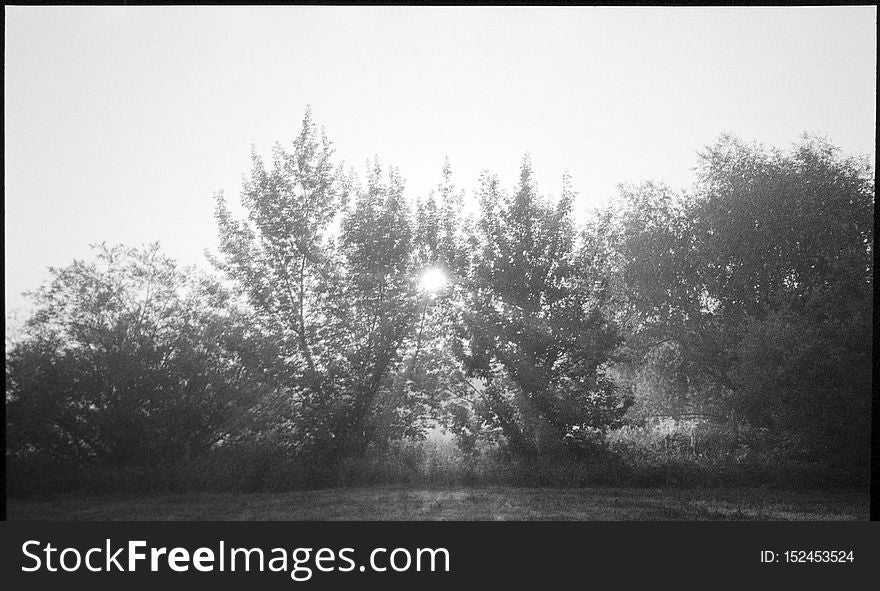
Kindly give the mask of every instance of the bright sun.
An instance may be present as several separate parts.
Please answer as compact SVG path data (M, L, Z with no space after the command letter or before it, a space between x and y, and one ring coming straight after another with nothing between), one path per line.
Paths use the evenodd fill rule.
M422 290L429 293L433 293L443 288L447 282L447 278L444 272L441 269L433 268L424 271L421 276L420 283Z

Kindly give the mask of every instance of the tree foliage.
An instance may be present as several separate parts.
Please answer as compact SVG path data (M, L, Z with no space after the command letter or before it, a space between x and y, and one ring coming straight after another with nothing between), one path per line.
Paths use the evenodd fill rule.
M140 249L100 246L93 261L77 261L66 267L52 270L52 280L33 294L36 307L23 336L7 354L7 453L17 462L67 463L73 465L144 465L176 461L197 454L237 432L247 420L247 414L265 390L260 354L263 342L237 310L229 304L229 296L213 278L180 269L154 245Z
M245 220L234 219L222 196L218 196L216 216L220 232L222 257L217 266L239 285L256 314L261 330L277 339L277 370L285 383L291 411L286 417L290 445L299 453L312 457L311 463L332 462L363 451L368 443L387 439L400 424L377 433L377 419L392 393L391 385L403 342L410 334L416 306L410 214L403 193L403 180L394 168L389 169L387 181L378 162L369 169L365 187L357 187L332 164L332 145L318 130L307 111L301 131L290 150L275 146L272 169L268 171L259 156L253 155L253 171L243 187L241 201L248 214Z
M769 431L812 456L859 464L865 461L871 386L870 355L873 260L873 176L866 162L840 156L837 150L821 139L807 137L788 153L747 144L727 135L700 155L697 184L691 194L677 195L651 184L623 190L619 210L606 218L608 267L619 279L616 302L631 324L630 346L643 357L656 347L673 345L678 353L675 370L688 382L691 391L703 394L702 403L721 407L733 419Z
M381 434L377 430L383 421L372 420L380 415L408 408L408 402L393 386L395 372L400 370L401 347L411 331L416 313L415 273L412 249L413 236L407 204L403 195L403 183L397 170L390 168L387 182L383 181L381 168L376 163L370 172L366 188L357 193L352 211L343 220L339 245L340 267L334 289L333 319L339 327L343 340L335 344L344 357L338 370L341 381L338 394L351 400L343 412L339 435L348 439L348 455L375 440L383 440L408 428L396 420L385 421Z
M240 194L242 217L221 193L215 197L220 253L211 257L219 277L179 267L155 245L138 248L100 246L92 259L51 270L51 280L33 294L35 309L19 335L6 343L7 457L14 467L133 467L193 465L208 458L238 458L252 482L288 486L333 484L337 473L439 427L454 432L467 463L477 460L481 449L499 449L531 466L598 465L608 431L658 415L710 415L733 426L738 445L798 461L808 460L853 470L867 465L871 380L874 178L867 162L845 156L824 140L808 137L788 151L766 149L726 135L699 155L696 184L685 193L654 182L621 187L616 200L575 227L573 211L576 196L566 175L558 200L540 194L527 157L512 193L485 171L474 194L479 210L469 213L446 160L436 189L410 202L399 170L369 163L363 183L335 163L332 145L307 112L292 145L273 147L269 163L255 152ZM443 280L424 285L426 273Z
M522 164L519 184L512 195L504 194L494 176L483 175L480 188L479 248L467 279L469 289L462 307L459 353L469 373L486 381L483 402L487 420L499 427L514 450L525 455L557 451L563 446L579 451L588 448L593 435L619 423L628 404L602 370L619 338L616 328L605 316L601 305L602 295L591 275L577 265L575 234L570 217L573 195L566 182L561 198L555 205L540 197L533 182L529 160Z

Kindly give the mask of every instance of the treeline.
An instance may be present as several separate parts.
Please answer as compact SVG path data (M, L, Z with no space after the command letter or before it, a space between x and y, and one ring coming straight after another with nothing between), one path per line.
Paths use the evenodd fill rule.
M566 177L555 200L538 191L526 158L517 184L508 191L492 173L481 174L470 212L446 162L438 189L410 204L399 171L372 164L363 182L334 162L332 146L306 113L301 132L289 147L276 146L268 163L255 154L240 196L245 217L234 216L222 193L215 202L221 249L211 257L215 275L181 268L155 245L139 248L97 246L94 259L51 270L51 280L33 293L34 312L6 353L7 478L11 495L70 490L276 489L416 479L425 471L425 453L418 443L433 428L454 434L453 481L544 484L655 483L674 472L698 479L730 472L757 481L770 469L810 476L811 481L860 483L868 473L871 391L874 172L864 160L843 156L825 141L807 137L790 151L769 150L725 136L697 157L698 182L684 193L656 184L622 187L611 205L575 225L572 209L576 197ZM661 449L643 437L657 418L702 417L700 443L692 428L687 455L666 436Z

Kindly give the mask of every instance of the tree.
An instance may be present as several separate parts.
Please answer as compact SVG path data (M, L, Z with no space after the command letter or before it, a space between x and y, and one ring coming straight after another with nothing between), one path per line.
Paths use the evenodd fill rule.
M570 217L573 194L566 179L560 200L554 205L539 197L533 182L529 159L524 160L516 193L508 197L501 191L496 178L485 173L481 179L480 195L479 248L467 280L469 291L462 307L459 352L469 373L487 381L482 406L487 412L486 420L500 428L513 451L528 456L538 453L556 453L563 447L581 452L592 448L597 435L619 422L629 403L602 371L618 341L617 330L603 314L601 289L596 289L595 278L576 264L575 235Z
M702 155L698 188L700 198L693 207L697 242L706 270L706 290L717 304L715 313L732 334L726 345L732 389L731 404L747 420L791 440L790 447L840 466L867 466L871 377L874 181L868 161L846 157L825 140L807 136L788 153L746 144L726 136Z
M154 244L140 249L99 246L94 261L75 261L67 267L51 269L52 279L33 294L35 310L26 325L23 336L7 353L7 455L14 464L42 463L72 469L88 465L107 466L142 466L171 463L196 456L239 431L263 386L262 343L230 301L230 295L211 278L192 270L181 269Z
M332 164L332 146L324 134L319 132L307 108L300 132L289 151L278 145L274 146L272 167L268 170L260 156L253 152L251 175L244 183L240 198L248 216L241 220L234 218L222 194L217 195L215 217L218 223L221 256L213 259L214 264L238 285L254 313L255 328L272 340L276 348L274 370L287 391L290 404L286 415L277 418L294 429L291 445L298 447L330 438L335 395L331 369L337 361L337 351L322 345L327 331L327 278L333 271L333 245L332 226L346 197L346 186Z
M703 393L703 401L720 407L735 421L770 431L776 437L820 460L864 464L867 445L867 410L870 399L870 360L874 177L865 161L840 156L839 151L823 140L807 137L789 153L746 144L727 135L700 155L697 184L690 195L675 195L650 185L623 191L620 207L606 223L608 260L626 288L616 291L617 310L629 318L628 346L640 356L659 346L676 348L678 371L687 378L690 390Z
M417 312L416 276L413 253L413 237L407 205L403 195L403 182L397 170L390 167L387 183L383 181L381 168L376 162L369 172L366 188L356 194L352 210L343 219L339 247L339 270L331 289L332 310L328 314L330 321L339 328L333 345L342 355L337 372L347 404L337 418L337 437L343 442L344 455L359 455L370 442L383 442L399 433L408 431L410 425L399 420L408 414L404 410L412 405L400 390L393 388L394 376L405 369L399 367L401 347L412 329Z
M316 331L316 320L312 313L321 303L309 299L317 293L313 288L320 279L328 245L328 229L344 195L331 161L332 149L325 135L319 136L307 109L300 134L294 142L292 152L287 152L278 144L273 151L273 168L269 172L256 152L251 153L253 166L250 179L245 182L241 197L248 214L247 220L235 220L229 211L222 193L217 195L216 217L220 232L222 260L216 259L217 264L242 286L265 328L281 337L287 354L291 357L290 365L308 389L320 393L321 386L318 368L320 362L310 344Z
M412 331L417 304L411 217L403 194L403 181L396 169L389 168L387 183L377 162L370 168L364 188L333 166L331 143L319 133L307 110L300 133L290 150L275 146L271 171L254 154L252 172L242 190L242 203L247 211L246 220L233 219L222 195L218 195L216 215L220 232L222 257L216 265L240 286L254 312L258 328L277 343L276 370L290 401L287 413L278 420L286 425L289 448L304 467L333 466L342 459L361 455L370 443L381 442L411 428L400 418L389 421L390 411L406 408L407 399L391 386L400 371L401 347Z
M607 283L608 309L624 332L625 342L617 357L615 369L637 394L633 412L641 418L651 414L714 413L729 384L727 358L722 352L727 335L714 311L718 305L705 286L705 272L697 245L692 212L693 198L686 194L677 194L665 185L648 182L637 186L620 186L618 200L606 211L598 214L583 234L590 255L583 262L595 267Z

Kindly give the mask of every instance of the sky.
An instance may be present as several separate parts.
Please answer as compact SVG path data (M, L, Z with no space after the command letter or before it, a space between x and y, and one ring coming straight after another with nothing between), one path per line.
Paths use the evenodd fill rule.
M428 193L440 180L444 156L450 158L455 182L470 192L484 168L496 173L507 187L513 187L523 155L529 152L540 191L558 196L564 172L572 174L578 216L614 196L618 184L654 180L680 188L691 182L697 153L725 132L770 146L789 147L805 132L825 135L846 153L875 155L876 7L672 8L510 7L14 7L5 7L5 289L7 319L29 306L21 292L37 288L49 275L46 269L89 256L91 243L138 245L158 240L181 263L206 265L202 251L218 247L213 196L219 190L235 202L250 164L251 147L266 155L274 143L290 144L299 131L306 104L334 144L337 159L362 174L368 158L399 167L411 198Z

